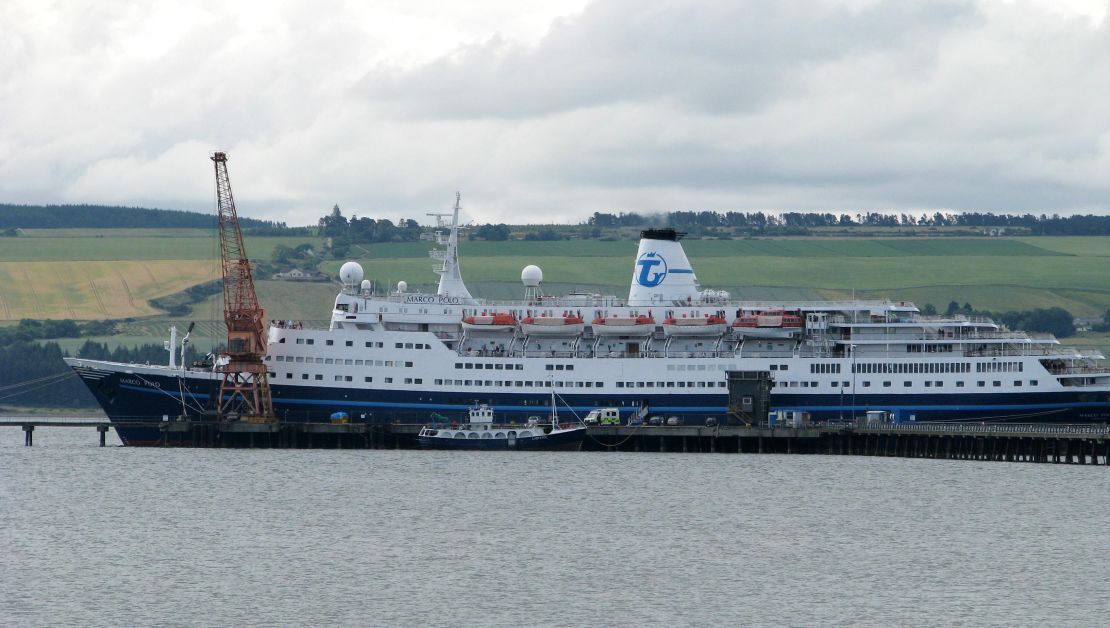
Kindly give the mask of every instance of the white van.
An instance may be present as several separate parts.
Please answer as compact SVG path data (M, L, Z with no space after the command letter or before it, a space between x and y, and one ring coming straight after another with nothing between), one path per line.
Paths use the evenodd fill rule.
M621 421L620 416L619 408L599 408L590 411L584 419L584 423L591 425L597 424L606 425L610 424L619 425Z

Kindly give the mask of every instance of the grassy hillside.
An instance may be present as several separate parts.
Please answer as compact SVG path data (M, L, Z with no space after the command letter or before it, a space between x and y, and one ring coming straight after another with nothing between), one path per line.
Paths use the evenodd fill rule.
M17 320L22 318L91 320L158 316L160 312L148 304L149 300L169 295L219 276L218 243L211 233L191 229L173 230L105 230L100 233L86 229L74 229L59 233L53 230L35 230L27 237L0 239L0 320ZM268 260L278 243L291 247L305 242L319 248L321 239L301 237L260 237L247 239L246 246L252 257Z
M1028 237L1024 238L892 238L870 239L803 238L685 241L685 247L703 286L725 288L741 299L881 297L933 303L942 308L951 300L993 310L1062 306L1080 316L1095 316L1110 308L1110 237ZM0 248L0 321L24 318L101 318L152 317L159 327L163 322L146 301L218 276L215 238L200 230L76 230L34 230L26 237L4 239ZM526 264L540 264L550 293L582 288L622 294L627 290L637 243L630 241L464 242L460 245L463 273L476 295L507 299L520 296L519 271ZM427 243L388 243L352 247L351 256L363 264L368 278L390 283L405 279L411 286L435 284ZM336 286L261 281L259 295L271 318L325 319ZM246 245L252 257L267 260L278 243L292 247L304 242L320 247L318 238L248 238ZM195 319L220 318L215 297L195 308ZM340 262L327 262L322 269L335 275Z
M727 289L740 298L839 298L849 296L903 299L942 306L953 300L993 310L1023 309L1061 305L1078 315L1094 316L1110 308L1110 278L1106 270L1110 247L1110 238L1033 238L1019 239L876 240L791 239L720 241L689 241L684 245L702 285ZM463 273L477 293L501 297L520 296L519 271L533 262L543 267L546 284L624 293L628 288L636 246L634 242L569 241L565 242L465 242L459 246ZM427 245L417 244L374 244L358 257L370 278L391 283L404 279L411 285L433 282L432 263L426 256ZM339 262L325 264L326 271L337 273Z

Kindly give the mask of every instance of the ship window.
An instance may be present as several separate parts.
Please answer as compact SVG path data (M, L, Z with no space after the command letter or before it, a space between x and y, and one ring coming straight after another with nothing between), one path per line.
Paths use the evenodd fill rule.
M399 348L397 349L403 348L403 343L397 342L399 343L395 343L395 348Z
M574 370L574 366L572 365L567 365L566 368L567 371L571 371Z
M595 382L596 387L600 388L603 387L603 382L597 381L599 382Z
M780 364L779 366L779 370L783 371L787 371L788 369L788 365L786 364Z
M650 388L654 388L655 386L655 382L646 382L646 386Z
M373 381L373 377L369 376L365 376L363 381L368 383Z
M934 386L937 387L943 387L943 381L938 380L934 382Z
M484 368L487 370L491 370L495 367L494 366L492 363L488 363L484 365Z
M334 343L334 341L330 339L326 340L326 345L328 346L332 346Z
M778 369L778 365L774 364L770 364L770 370L773 371L777 371ZM680 365L679 371L680 370L684 370L684 365Z
M412 384L412 378L405 378L404 381L405 384Z
M306 344L311 345L315 344L314 343L314 339L310 338L309 337L306 341Z
M617 382L616 383L616 387L619 388L623 388L624 386L624 382L619 381Z
M677 382L677 387L681 388L685 388L686 386L686 382L682 381L678 381L680 382ZM618 385L619 387L619 383L618 381Z
M985 387L985 381L980 380L980 381L977 382L977 386L980 387Z
M305 360L303 356L298 356L294 359L298 363L303 363Z
M888 381L884 381L882 385L884 386L882 387L891 387L892 383L893 382Z
M327 364L333 364L334 362L335 361L331 358L327 358L327 359L323 361ZM317 358L317 362L319 363L320 362L320 358Z
M283 337L279 339L279 343L284 343L286 342L286 338Z
M965 382L961 381L957 381L956 383L956 387L963 387L965 386Z
M1030 386L1036 386L1038 385L1038 381L1036 380L1030 380Z
M503 370L503 365L499 363L498 363L494 366L495 370Z
M932 387L932 381L924 381L925 387ZM908 385L908 382L907 383Z
M995 387L1000 387L1001 385L1001 381L997 380L993 380L992 385Z
M405 343L404 348L409 349L413 349L413 343Z
M864 381L863 383L863 387L870 387L871 383L870 381Z
M393 378L391 377L388 377L384 378L384 383L389 383L389 384L393 383Z
M291 379L292 377L292 373L290 372L291 373L286 373L286 377L287 379Z
M814 388L818 387L818 382L814 381L815 382L811 382L811 387L815 387Z
M297 338L296 340L296 344L304 344L304 339L302 338Z
M348 340L348 341L345 342L345 346L349 347L353 346L353 341Z
M1022 381L1020 380L1014 380L1014 385L1015 387L1019 387L1022 386Z
M343 381L343 376L339 375L335 375L334 378L335 381Z
M545 370L554 370L554 365L550 364L546 364L548 365L545 365Z
M405 367L411 367L413 366L413 362L409 361L406 361L404 364Z
M303 374L302 375L302 379L307 380L309 377L307 373Z
M315 380L322 381L323 379L323 378L322 374L316 374L315 376Z

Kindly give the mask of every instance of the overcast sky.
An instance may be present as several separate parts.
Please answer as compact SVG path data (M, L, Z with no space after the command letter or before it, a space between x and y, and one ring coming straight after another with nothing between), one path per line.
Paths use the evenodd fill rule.
M937 1L825 0L816 2L615 0L453 2L448 0L167 2L6 0L0 3L0 202L121 204L210 211L214 187L208 152L225 149L240 214L307 225L338 203L345 213L398 219L447 209L461 190L466 219L481 222L579 222L595 211L726 210L968 210L1107 213L1110 203L1110 0Z

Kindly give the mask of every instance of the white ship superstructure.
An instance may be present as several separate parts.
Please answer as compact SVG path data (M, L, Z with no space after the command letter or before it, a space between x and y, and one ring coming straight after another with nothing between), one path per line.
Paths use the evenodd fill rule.
M334 301L329 327L316 329L281 321L270 327L267 361L277 414L289 420L313 420L341 410L360 421L425 422L431 412L462 414L475 403L486 403L502 417L522 419L539 413L553 389L577 411L616 406L627 414L657 414L700 423L710 417L725 420L728 407L727 374L731 371L767 371L773 376L772 409L808 413L812 420L837 420L880 409L901 421L1037 421L1100 422L1110 420L1110 372L1102 355L1063 347L1054 337L1007 330L989 319L925 317L909 302L880 300L780 302L732 300L728 292L701 288L681 245L681 234L667 228L643 231L627 298L591 293L550 296L542 293L542 270L532 265L522 271L522 300L494 302L473 297L464 283L458 257L458 203L449 228L437 235L441 248L432 252L440 279L436 293L409 292L403 281L384 294L374 293L360 266L350 261L341 268L342 289ZM113 419L187 412L203 406L211 371L115 364L70 358ZM140 399L159 411L141 411Z

